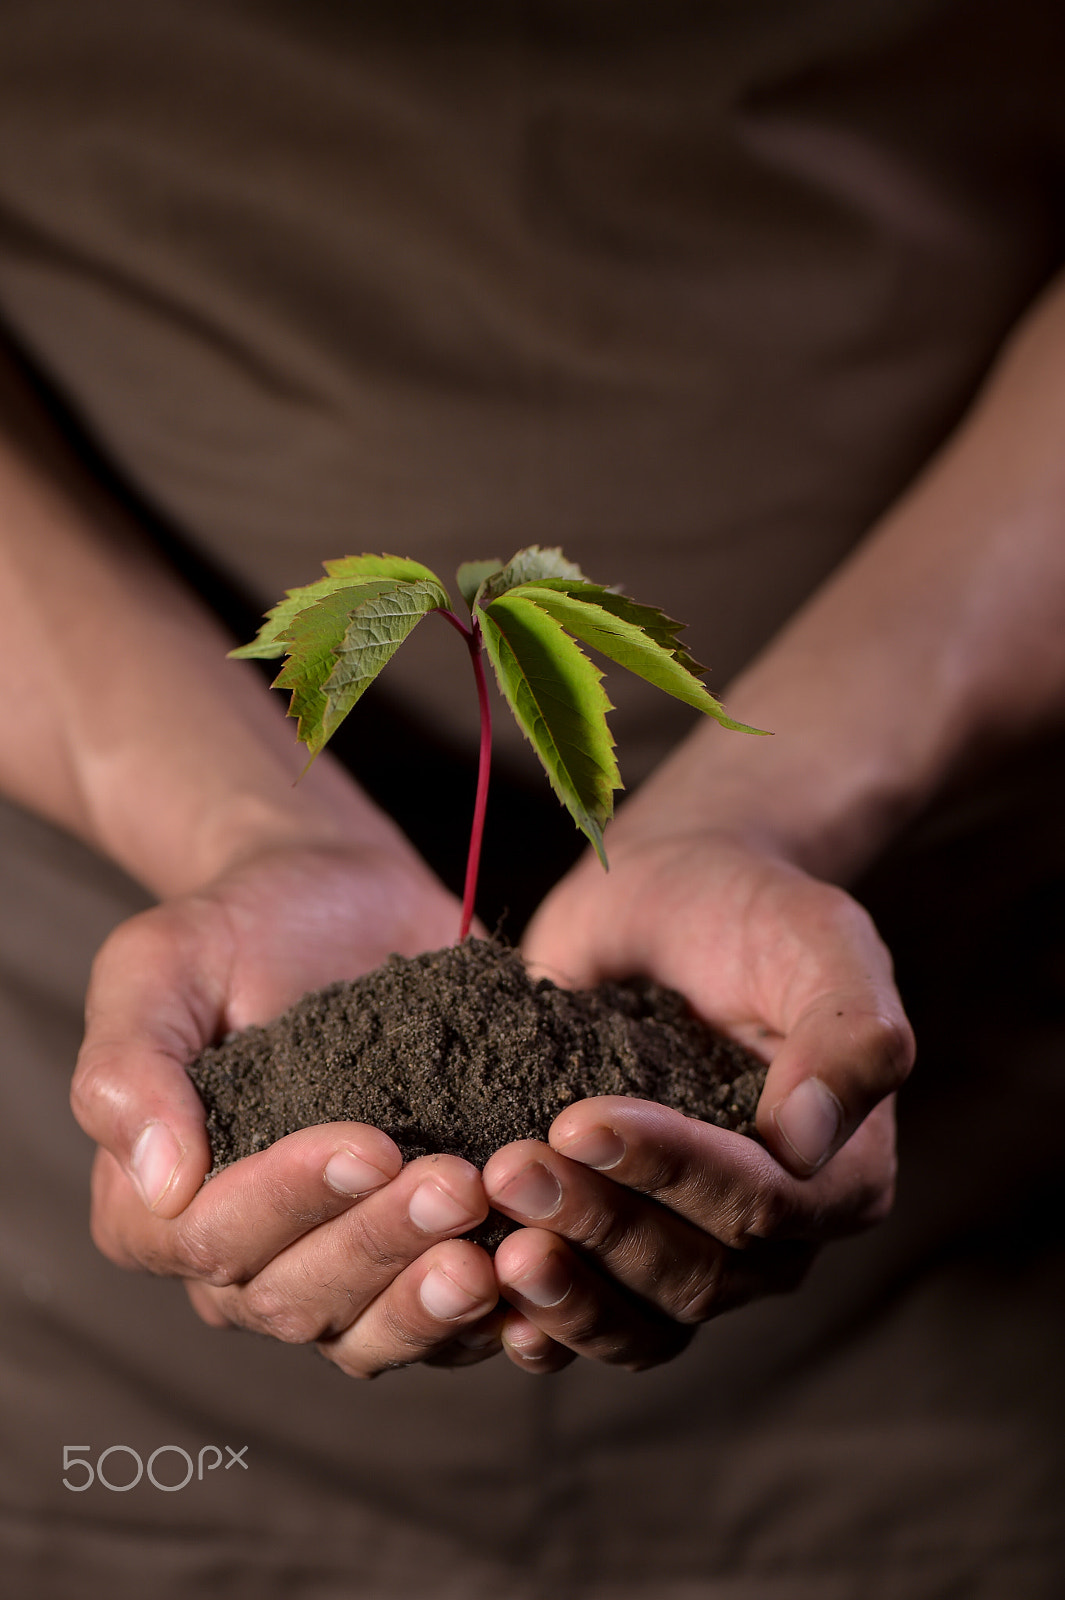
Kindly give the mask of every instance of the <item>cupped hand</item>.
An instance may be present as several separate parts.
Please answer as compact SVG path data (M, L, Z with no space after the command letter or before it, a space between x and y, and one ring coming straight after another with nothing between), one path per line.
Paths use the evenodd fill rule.
M454 1156L427 1157L404 1166L396 1145L378 1129L350 1122L303 1129L203 1184L210 1163L203 1109L184 1067L203 1047L229 1031L270 1019L310 989L369 970L394 951L409 955L450 942L458 925L458 905L421 865L373 847L318 846L274 849L250 857L199 892L168 901L117 928L97 956L88 997L86 1032L72 1087L73 1111L99 1147L93 1173L92 1235L103 1253L121 1265L184 1278L197 1313L212 1326L242 1326L291 1342L312 1342L350 1375L365 1376L423 1359L464 1363L498 1350L495 1279L486 1252L457 1237L484 1219L488 1208L477 1169Z
M546 900L526 935L526 958L557 980L577 987L642 973L681 991L701 1017L759 1053L770 1063L756 1121L762 1144L646 1102L611 1097L577 1102L555 1120L546 1145L526 1142L497 1151L484 1170L491 1205L526 1226L502 1242L495 1261L500 1290L512 1307L502 1330L507 1354L526 1371L553 1371L579 1355L640 1369L667 1360L685 1346L698 1323L750 1299L796 1286L819 1243L873 1224L891 1209L895 1171L893 1096L913 1062L913 1040L892 977L891 961L866 913L853 899L738 834L710 831L624 840L613 852L610 874L583 860Z

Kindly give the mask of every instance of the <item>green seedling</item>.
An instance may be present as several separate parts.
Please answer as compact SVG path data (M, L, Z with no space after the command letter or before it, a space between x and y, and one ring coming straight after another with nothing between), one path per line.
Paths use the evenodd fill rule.
M273 686L291 691L289 714L299 719L297 733L313 760L423 616L436 612L464 637L474 669L481 716L479 768L459 938L465 939L472 921L487 799L491 745L491 711L482 657L489 655L501 693L543 765L550 784L607 867L602 831L613 812L613 794L622 787L606 717L611 705L601 684L602 675L578 641L733 730L761 733L729 718L701 681L703 670L677 639L683 625L611 588L593 584L558 550L530 546L506 563L485 559L460 566L456 580L471 617L467 626L454 611L448 592L435 574L416 561L383 554L348 557L324 563L327 577L291 591L270 612L254 641L230 653L238 659L288 657Z

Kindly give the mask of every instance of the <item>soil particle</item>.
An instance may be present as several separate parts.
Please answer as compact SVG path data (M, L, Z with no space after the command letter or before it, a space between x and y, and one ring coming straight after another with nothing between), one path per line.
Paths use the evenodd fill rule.
M682 995L642 979L574 992L529 976L518 952L493 940L469 940L460 945L409 959L394 956L372 973L307 995L276 1021L235 1034L202 1053L188 1070L205 1106L214 1173L303 1126L338 1120L367 1122L387 1132L407 1159L434 1152L458 1153L480 1168L501 1145L523 1138L544 1139L555 1116L573 1100L610 1093L658 1101L702 1120L751 1135L766 1065L692 1016Z

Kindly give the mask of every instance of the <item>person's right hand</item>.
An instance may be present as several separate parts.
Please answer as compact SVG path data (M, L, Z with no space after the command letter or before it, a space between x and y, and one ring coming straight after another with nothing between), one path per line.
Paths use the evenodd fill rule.
M480 1176L472 1165L453 1156L427 1156L404 1167L398 1149L383 1132L357 1123L332 1123L298 1131L203 1183L210 1164L203 1109L184 1066L205 1046L231 1030L270 1019L307 991L370 969L394 951L409 955L450 942L458 925L458 904L421 865L378 850L314 846L271 850L245 860L199 892L165 902L118 927L97 956L88 996L86 1034L72 1085L72 1104L79 1123L100 1146L94 1167L92 1229L96 1245L118 1265L183 1278L197 1313L212 1326L248 1328L290 1342L312 1342L347 1374L363 1377L424 1359L460 1364L498 1351L495 1278L487 1254L459 1236L485 1218L488 1209Z
M865 910L836 886L817 880L758 839L717 828L676 832L647 799L617 824L607 876L589 852L544 901L525 936L525 955L535 967L578 988L640 974L679 991L703 1020L751 1048L769 1064L757 1114L758 1142L639 1099L608 1096L573 1102L558 1115L545 1142L520 1141L494 1153L483 1172L491 1204L523 1227L503 1240L494 1260L501 1293L514 1308L503 1326L504 1349L520 1371L548 1374L579 1357L640 1370L674 1358L701 1323L759 1297L797 1289L817 1247L883 1220L893 1203L895 1168L894 1096L913 1062L913 1036L894 983L890 957Z

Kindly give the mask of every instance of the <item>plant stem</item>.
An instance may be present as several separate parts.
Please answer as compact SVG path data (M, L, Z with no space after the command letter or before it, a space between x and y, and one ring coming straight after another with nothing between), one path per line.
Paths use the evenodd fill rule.
M469 651L477 686L480 715L480 739L477 784L466 871L459 942L467 938L473 918L486 812L491 760L491 709L483 663L483 641L480 627L475 616L469 629L450 611L440 608L439 614L452 624L464 637Z

